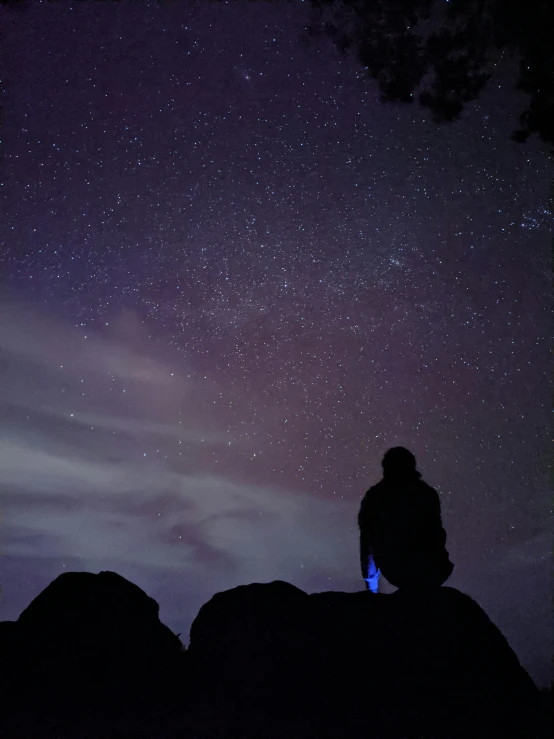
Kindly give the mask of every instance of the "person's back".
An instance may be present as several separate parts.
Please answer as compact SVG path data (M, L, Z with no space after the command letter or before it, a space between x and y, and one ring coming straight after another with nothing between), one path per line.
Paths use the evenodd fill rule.
M363 500L358 518L360 529L360 551L362 572L369 588L375 592L379 569L389 582L399 588L413 588L443 584L454 568L445 549L446 535L442 526L439 497L434 489L422 481L412 454L401 447L390 449L383 459L384 479L368 490Z

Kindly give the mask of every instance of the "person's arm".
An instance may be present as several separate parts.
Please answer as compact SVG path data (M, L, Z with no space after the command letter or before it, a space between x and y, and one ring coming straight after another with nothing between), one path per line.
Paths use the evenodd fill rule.
M374 496L370 496L369 490L362 502L358 518L360 533L360 561L363 579L365 580L367 590L377 594L380 575L380 572L375 561L373 549L373 541L370 533L371 529L371 518L374 514L372 507L374 500Z
M361 505L358 517L358 523L360 531L360 562L363 579L367 581L368 575L369 558L372 553L372 544L369 529L369 518L370 514L369 507L368 493L366 493Z
M369 556L372 554L369 538L364 530L360 528L360 561L363 580L367 580L368 576L369 560Z
M438 492L432 487L428 486L428 507L430 519L433 523L433 530L437 538L437 542L442 546L444 546L446 542L446 534L442 522L440 498Z
M430 509L435 517L441 522L441 511L440 498L438 493L435 489L430 486L427 487L428 497L428 504Z

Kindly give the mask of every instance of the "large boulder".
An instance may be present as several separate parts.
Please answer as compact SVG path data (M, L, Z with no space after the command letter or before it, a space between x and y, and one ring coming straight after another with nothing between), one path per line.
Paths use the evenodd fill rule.
M417 594L324 593L308 595L282 582L244 586L217 595L202 608L192 627L189 654L197 688L201 732L209 715L211 733L215 735L224 727L243 737L345 737L457 737L480 736L528 737L538 734L534 722L538 709L538 691L502 635L474 600L452 588L438 588Z
M159 619L159 604L137 586L116 573L104 571L97 574L85 572L70 572L62 574L46 587L19 616L17 623L22 632L41 640L60 641L72 650L79 643L79 647L127 649L131 649L135 653L171 653L182 646L178 638Z
M74 737L220 739L370 739L374 737L539 737L540 694L499 631L473 599L449 587L389 595L329 592L310 595L284 582L248 585L218 594L202 607L192 626L189 650L185 652L178 638L158 620L158 605L139 588L114 573L67 573L53 581L14 622L0 623L0 737Z
M60 733L62 724L78 720L92 730L106 720L137 713L137 705L142 710L160 703L174 683L181 665L184 650L180 641L159 619L157 603L133 583L112 572L91 573L71 572L61 575L36 597L9 629L11 664L2 664L10 676L8 685L4 684L4 697L10 700L14 722L29 730L27 719L50 722L54 733Z
M298 710L295 678L305 661L306 641L306 629L302 619L308 599L307 594L286 582L276 581L270 584L255 584L243 586L217 594L202 607L191 628L187 657L197 721L197 731L203 736L221 736L231 725L242 731L246 730L245 717L252 732L265 731L268 713L277 698L281 704L281 717L287 732L296 714L304 712L304 705Z

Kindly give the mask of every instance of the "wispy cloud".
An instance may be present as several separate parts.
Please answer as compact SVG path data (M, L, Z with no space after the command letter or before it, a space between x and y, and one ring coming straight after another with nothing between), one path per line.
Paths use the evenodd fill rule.
M220 587L241 582L280 578L301 580L327 560L331 575L345 567L342 557L330 554L336 521L346 514L339 504L320 503L314 516L314 499L282 488L268 472L264 479L244 480L244 453L252 453L247 440L234 440L230 450L227 431L211 410L210 394L217 391L183 367L183 361L146 335L140 323L128 317L118 323L112 335L96 333L38 313L27 306L6 304L0 312L0 340L2 348L2 382L0 386L0 482L3 492L3 555L37 561L53 556L58 562L79 562L84 569L111 569L123 572L138 571L177 576L188 582L218 582ZM228 458L224 474L213 459L224 450Z

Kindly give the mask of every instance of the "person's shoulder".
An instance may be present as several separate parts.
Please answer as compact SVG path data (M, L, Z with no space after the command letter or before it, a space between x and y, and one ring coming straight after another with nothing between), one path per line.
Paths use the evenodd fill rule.
M362 501L362 506L367 505L369 502L371 500L378 496L381 491L382 487L382 481L372 486L366 491Z
M381 493L384 488L384 481L382 480L377 483L369 488L366 493L366 496L372 497L372 496Z
M415 484L419 486L420 486L421 489L431 490L435 490L434 489L431 485L421 478L417 480Z
M419 492L429 498L439 498L437 490L428 483L421 479L417 481L416 485Z

